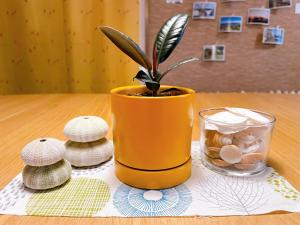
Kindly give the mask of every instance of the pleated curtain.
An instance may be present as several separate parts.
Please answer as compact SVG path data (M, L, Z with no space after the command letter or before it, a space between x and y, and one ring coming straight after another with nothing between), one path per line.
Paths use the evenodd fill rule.
M139 42L139 0L0 0L0 94L47 93L72 93L107 92L114 87L132 84L132 79L138 68L135 63L116 48L98 29L99 25L108 25L117 28Z

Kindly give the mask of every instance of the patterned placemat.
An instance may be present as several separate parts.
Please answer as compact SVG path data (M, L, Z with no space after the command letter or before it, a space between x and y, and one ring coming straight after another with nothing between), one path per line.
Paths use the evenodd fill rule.
M5 188L0 191L0 214L50 216L95 217L107 217L111 216L126 217L167 216L219 216L263 214L278 210L283 210L291 212L300 212L300 193L275 171L270 167L261 175L249 178L243 178L224 176L215 173L205 168L200 161L199 142L193 142L192 149L193 165L191 178L183 184L172 188L161 190L142 190L125 185L118 181L114 174L113 160L96 167L85 169L73 168L72 177L68 182L61 186L47 191L33 191L23 186L21 173L9 183Z

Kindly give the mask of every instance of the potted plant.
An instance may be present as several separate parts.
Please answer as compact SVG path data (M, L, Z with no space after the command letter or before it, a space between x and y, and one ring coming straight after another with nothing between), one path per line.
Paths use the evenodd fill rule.
M115 172L117 177L126 184L140 188L151 189L157 189L166 188L178 185L188 179L191 173L191 156L190 151L193 120L193 104L195 92L189 88L160 85L161 79L168 73L179 66L199 59L194 57L183 60L173 65L164 72L160 72L159 65L167 59L178 44L182 38L189 20L189 16L185 14L177 14L166 21L157 34L153 49L153 59L152 63L141 49L132 39L120 32L110 27L105 26L100 28L103 33L120 49L136 62L144 68L138 72L134 78L146 84L142 86L129 86L116 88L111 91L111 103L113 119L113 137L115 149Z

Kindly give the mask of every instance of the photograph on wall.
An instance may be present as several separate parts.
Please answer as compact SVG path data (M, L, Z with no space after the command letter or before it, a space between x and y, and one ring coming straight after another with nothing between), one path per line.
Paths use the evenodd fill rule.
M217 45L204 45L203 48L203 60L206 61L225 61L225 45L219 45L215 44Z
M300 3L296 3L295 6L295 14L300 14Z
M268 0L268 8L273 9L280 8L291 7L292 4L292 0Z
M262 8L252 8L248 9L248 14L247 23L250 24L265 25L269 25L270 19L270 9Z
M264 28L263 37L263 41L261 41L265 44L269 44L282 45L284 42L284 30L283 28L275 27L266 27L268 28Z
M166 3L169 4L182 4L183 2L183 0L166 0Z
M242 25L243 17L241 16L221 16L220 19L219 28L219 32L241 32L242 30Z
M216 13L216 2L194 2L193 5L193 9L192 18L195 19L215 19Z
M235 2L244 2L247 0L222 0L222 3L226 3Z

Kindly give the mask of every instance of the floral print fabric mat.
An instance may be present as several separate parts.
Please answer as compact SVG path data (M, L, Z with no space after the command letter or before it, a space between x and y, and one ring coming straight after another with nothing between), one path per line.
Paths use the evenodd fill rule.
M113 159L97 167L85 169L73 168L72 177L68 182L61 186L47 191L35 191L25 188L20 174L0 192L0 214L25 215L50 216L93 217L108 217L112 216L125 217L168 216L218 216L263 214L278 210L283 210L291 212L300 212L300 193L275 171L270 167L261 175L249 178L244 178L224 176L214 173L203 166L200 161L199 142L193 142L192 149L193 165L191 178L183 184L172 188L161 190L142 190L125 185L118 181L114 174Z

